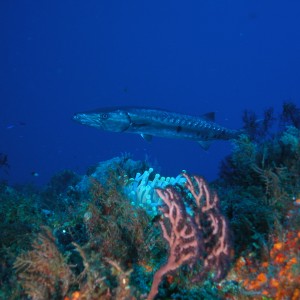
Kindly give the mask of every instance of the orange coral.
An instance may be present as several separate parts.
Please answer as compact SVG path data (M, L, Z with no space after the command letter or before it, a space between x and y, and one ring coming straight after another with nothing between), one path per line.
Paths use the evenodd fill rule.
M273 247L274 250L281 250L283 248L284 244L281 242L277 242L279 243L275 243Z
M80 292L78 291L76 291L72 293L72 297L71 300L79 300L80 298Z
M261 283L262 284L266 283L268 279L265 273L261 273L257 275L257 281Z
M227 279L230 280L235 280L241 283L244 288L249 292L253 292L257 295L270 297L275 300L290 299L295 300L300 299L300 261L300 231L287 226L278 236L273 236L273 245L269 253L269 259L262 262L254 259L252 255L238 258ZM258 300L262 298L254 298Z

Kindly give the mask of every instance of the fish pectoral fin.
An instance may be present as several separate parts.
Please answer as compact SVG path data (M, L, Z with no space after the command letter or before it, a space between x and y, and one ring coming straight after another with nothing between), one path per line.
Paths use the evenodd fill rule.
M151 142L153 137L152 135L146 134L141 134L142 138L148 142Z
M208 150L212 142L213 141L198 141L199 145L203 148L201 149Z
M210 112L208 113L207 113L201 116L202 118L208 121L215 121L215 112Z

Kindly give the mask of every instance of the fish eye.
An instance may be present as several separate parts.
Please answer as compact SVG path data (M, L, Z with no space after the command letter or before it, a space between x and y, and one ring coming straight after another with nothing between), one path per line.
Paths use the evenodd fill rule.
M102 113L100 117L102 119L107 119L108 118L108 114L106 113Z

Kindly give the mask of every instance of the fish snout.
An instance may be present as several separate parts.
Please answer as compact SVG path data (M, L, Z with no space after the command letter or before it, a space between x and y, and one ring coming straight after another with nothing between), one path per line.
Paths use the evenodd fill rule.
M74 121L78 121L79 118L77 113L75 113L72 118Z
M82 113L76 113L74 114L72 119L75 121L85 125L89 125L89 118L87 118L86 114Z
M81 122L83 118L82 113L75 113L72 118L74 121Z

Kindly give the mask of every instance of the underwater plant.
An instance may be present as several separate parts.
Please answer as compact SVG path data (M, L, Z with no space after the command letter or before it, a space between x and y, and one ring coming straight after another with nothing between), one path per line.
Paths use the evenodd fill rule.
M299 129L300 129L300 108L296 106L296 104L290 101L286 101L283 103L282 112L280 116L280 125L283 129L287 126L293 126Z
M243 128L245 132L249 137L253 140L259 141L270 137L272 136L272 127L274 124L276 119L274 116L274 109L271 107L264 111L264 115L262 119L258 119L257 115L252 111L246 110L244 112L242 118L243 124L244 122Z
M253 126L252 135L243 134L237 139L233 141L233 152L223 160L220 169L219 179L215 182L219 195L224 199L222 206L225 213L228 217L234 232L236 254L247 249L261 255L268 250L269 240L269 234L275 230L279 230L283 223L291 200L298 195L300 187L300 133L297 122L300 110L293 103L284 103L281 114L276 119L277 123L278 131L273 130L274 126L274 121L271 113L265 113L265 120L259 121L254 115L246 117L249 127ZM263 128L256 130L255 126L263 126ZM263 123L271 125L264 127Z
M43 232L39 234L37 238L33 243L31 251L19 255L15 261L14 265L20 281L26 293L34 300L41 300L65 296L69 288L69 285L75 280L69 266L66 264L65 259L58 249L55 243L55 239L52 234L49 228L44 227Z
M294 103L290 101L285 101L282 105L281 112L276 116L272 107L265 109L264 113L262 118L259 118L255 112L249 110L245 110L242 117L243 125L244 132L254 141L259 143L268 140L272 139L285 130L287 126L292 126L296 128L300 129L300 108Z

